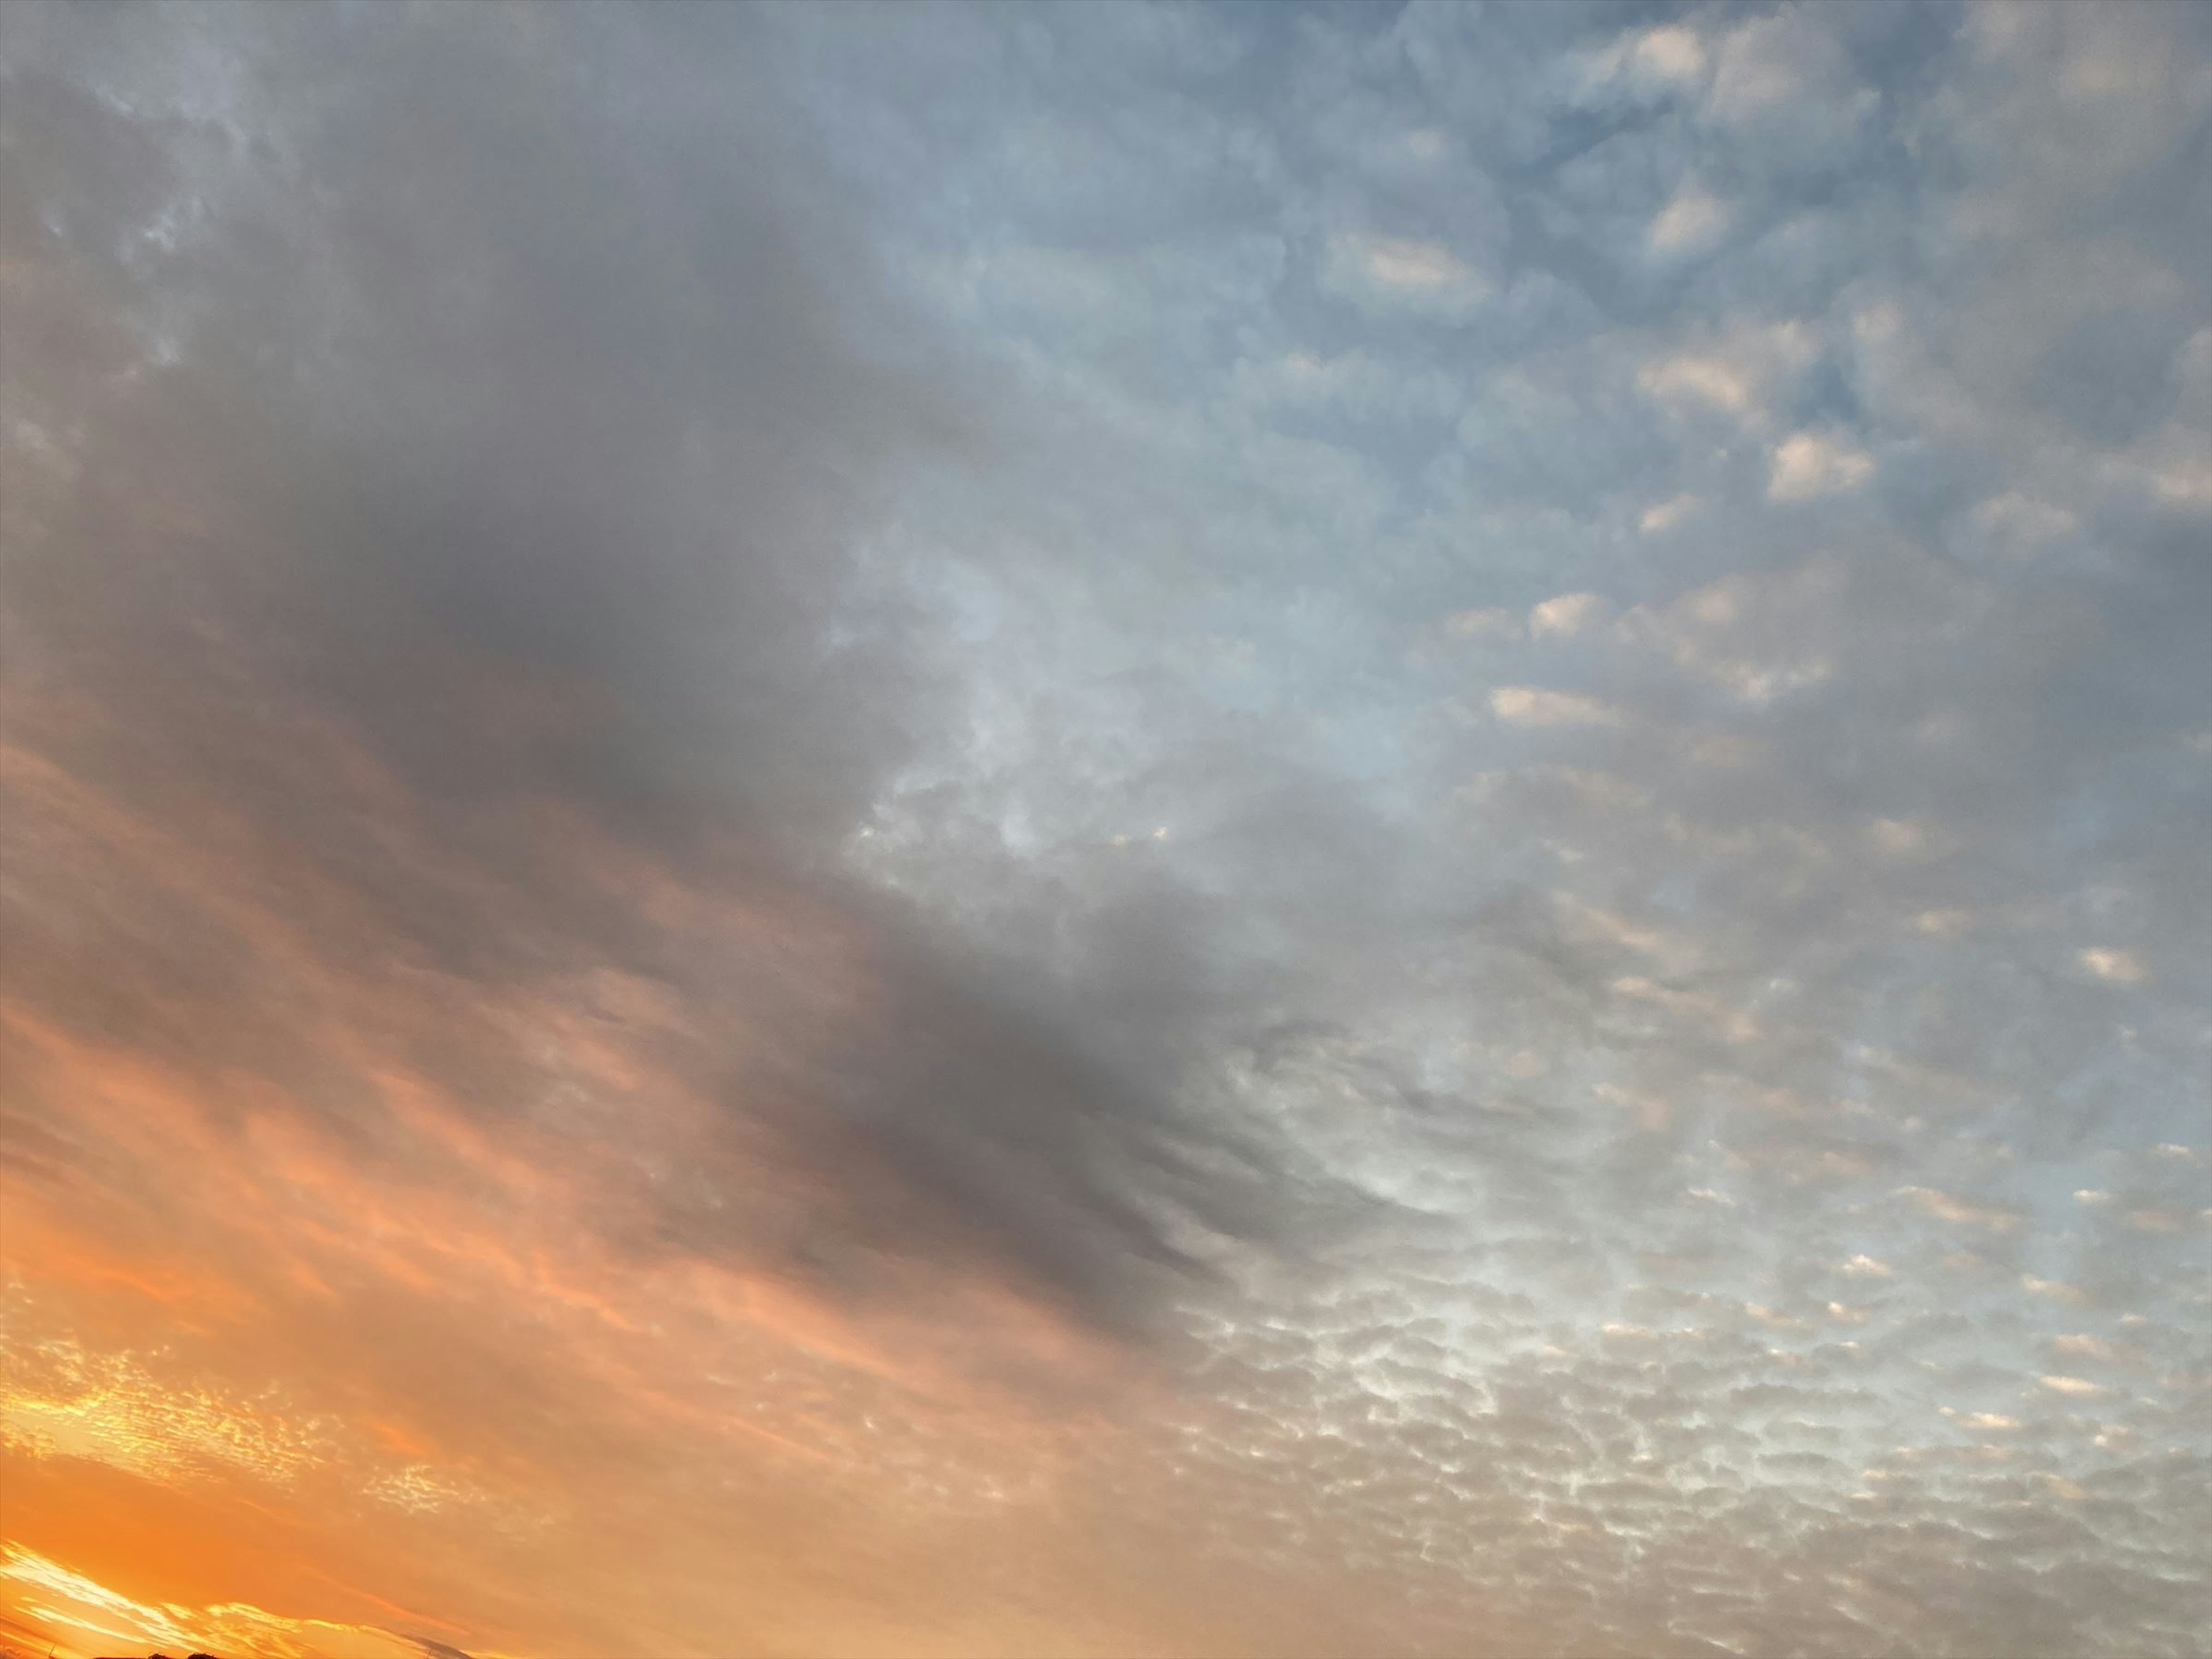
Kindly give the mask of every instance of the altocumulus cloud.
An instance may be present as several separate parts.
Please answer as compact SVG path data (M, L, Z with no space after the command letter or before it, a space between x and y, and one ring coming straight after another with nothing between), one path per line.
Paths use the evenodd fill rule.
M311 1651L343 1630L366 1651L2190 1654L2212 1636L2207 1066L2212 1065L2212 563L2211 23L2188 7L1431 7L1380 8L12 8L0 20L4 455L0 683L9 1334L0 1345L14 1632Z

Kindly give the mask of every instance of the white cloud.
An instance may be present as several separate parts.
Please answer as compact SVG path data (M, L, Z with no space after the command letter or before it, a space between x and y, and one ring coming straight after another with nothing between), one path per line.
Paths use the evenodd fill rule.
M1652 253L1663 256L1699 252L1711 246L1725 231L1731 217L1724 202L1698 185L1687 185L1676 193L1652 219L1646 233L1646 246Z
M1699 497L1684 491L1648 507L1639 518L1638 527L1644 534L1660 534L1670 530L1694 512L1700 504Z
M1840 439L1811 432L1800 432L1785 440L1773 450L1767 495L1775 501L1796 501L1856 489L1873 476L1875 465L1870 455Z
M2081 1398L2094 1397L2110 1392L2106 1387L2086 1379L2067 1375L2045 1375L2039 1378L2043 1386L2049 1390L2072 1397Z
M1566 77L1569 99L1584 107L1620 102L1647 106L1700 89L1706 77L1711 58L1705 40L1696 29L1683 23L1667 23L1621 33L1594 51L1583 51L1571 58Z
M1811 330L1798 321L1771 325L1745 325L1696 338L1678 349L1647 361L1638 373L1638 386L1648 396L1676 412L1705 408L1727 413L1749 431L1765 428L1771 418L1771 404L1818 358L1818 343Z
M1509 724L1527 726L1618 726L1624 723L1623 713L1613 705L1580 694L1528 686L1501 686L1492 690L1489 704L1495 717Z
M2111 947L2087 947L2080 951L2078 960L2086 970L2099 979L2115 983L2131 984L2138 982L2145 977L2144 970L2137 958L2129 951Z
M1899 1195L1909 1198L1926 1213L1954 1224L1975 1225L1996 1233L2014 1231L2023 1224L2021 1215L2008 1210L1978 1203L1938 1189L1910 1185L1899 1189Z
M1853 1256L1841 1265L1838 1270L1847 1277L1856 1278L1887 1279L1894 1277L1894 1269L1884 1263L1862 1253Z
M1723 37L1710 106L1724 119L1739 120L1770 110L1786 107L1806 94L1806 80L1796 60L1807 38L1803 31L1790 29L1781 18L1761 17L1745 22Z
M1491 298L1494 285L1443 242L1415 237L1393 237L1341 231L1329 239L1323 256L1321 286L1367 311L1404 313L1448 320L1462 320Z
M1701 403L1741 416L1753 407L1754 386L1750 374L1722 356L1684 352L1649 364L1638 378L1641 388L1658 400L1670 404Z
M1651 27L1632 39L1629 57L1638 69L1659 79L1680 82L1693 82L1705 72L1707 56L1703 40L1692 28L1677 23Z
M1759 705L1828 683L1836 670L1832 654L1818 647L1819 629L1841 585L1840 573L1831 562L1816 561L1793 569L1732 576L1692 591L1662 606L1638 606L1621 618L1622 636L1662 651L1680 669L1722 687L1747 704Z
M1534 605L1529 614L1528 624L1531 635L1570 636L1581 631L1591 623L1601 618L1608 607L1606 599L1593 592L1578 592L1560 594Z

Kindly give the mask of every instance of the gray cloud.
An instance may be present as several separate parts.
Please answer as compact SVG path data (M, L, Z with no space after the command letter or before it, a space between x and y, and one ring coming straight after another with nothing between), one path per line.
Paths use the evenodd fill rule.
M1082 1469L1072 1504L1134 1559L1206 1548L1275 1582L1340 1573L1342 1606L1291 1641L1425 1652L2188 1653L2207 1631L2203 1422L2212 781L2212 328L2203 21L2186 9L1424 7L1380 12L904 7L505 14L21 13L9 22L14 350L7 713L32 768L15 788L12 996L217 1073L258 1069L374 1147L374 1118L301 1007L392 1022L381 1040L470 1102L609 1157L594 1217L625 1250L764 1263L856 1307L927 1300L915 1260L1005 1276L1157 1364L1170 1403ZM715 1114L646 1124L532 1038L552 1010ZM66 1113L32 1114L10 1151L40 1172L70 1165ZM303 969L240 916L303 917L317 942Z
M1138 896L1103 924L1087 964L1015 996L983 949L946 940L910 906L854 889L830 856L942 707L944 674L904 639L923 619L859 556L907 474L985 453L975 396L879 293L837 185L791 154L750 70L759 21L718 15L261 19L240 11L80 17L38 10L15 25L9 143L19 182L21 355L10 364L24 499L9 585L9 714L16 740L192 848L217 902L140 843L88 838L81 795L26 774L10 864L40 885L66 861L81 885L69 897L18 889L10 991L41 1013L206 1066L269 1073L364 1135L362 1098L238 911L264 902L313 915L318 964L373 1001L440 984L465 1004L532 992L568 1005L579 975L614 971L666 990L702 1030L665 1061L744 1118L770 1093L792 1154L850 1184L862 1252L798 1245L801 1267L964 1237L1092 1317L1133 1313L1145 1264L1188 1267L1148 1204L1238 1233L1274 1231L1267 1170L1243 1139L1170 1103L1182 1043ZM649 860L672 880L801 911L848 946L802 961L771 927L702 950L642 915L609 860ZM527 1043L408 1011L414 1058L486 1111L522 1110L549 1085ZM657 1185L653 1242L711 1252L737 1244L714 1177ZM572 68L590 61L607 92L575 97ZM864 1021L813 1006L859 997Z

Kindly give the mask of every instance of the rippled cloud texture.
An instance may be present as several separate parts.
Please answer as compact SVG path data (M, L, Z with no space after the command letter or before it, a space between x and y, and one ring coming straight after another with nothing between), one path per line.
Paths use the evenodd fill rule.
M0 935L1 1651L256 1655L2196 1655L2212 1627L2212 11L2188 5L1890 5L309 7L0 9Z

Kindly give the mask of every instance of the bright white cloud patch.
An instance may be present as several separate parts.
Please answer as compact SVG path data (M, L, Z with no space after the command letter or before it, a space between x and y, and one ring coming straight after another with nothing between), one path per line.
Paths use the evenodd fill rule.
M1800 501L1856 489L1874 475L1874 461L1869 454L1836 436L1802 431L1783 441L1772 453L1767 494L1777 501Z
M1559 594L1531 608L1528 623L1530 632L1537 635L1571 636L1583 631L1601 617L1608 608L1607 603L1601 595L1587 592Z
M1643 511L1638 519L1638 526L1644 533L1651 535L1663 534L1682 523L1697 511L1700 501L1696 495L1685 491L1655 503Z
M2079 957L2081 966L2098 979L2121 984L2132 984L2144 978L2144 969L2137 958L2130 951L2114 947L2096 946L2083 948Z
M1725 204L1705 189L1691 184L1676 193L1651 221L1646 238L1653 253L1669 255L1701 251L1717 240L1728 227L1729 214Z
M1528 726L1619 726L1624 719L1620 710L1600 700L1574 693L1528 686L1504 686L1493 689L1489 698L1492 712L1501 720L1512 725Z
M1395 312L1445 320L1462 320L1491 297L1493 286L1461 255L1437 240L1346 232L1330 238L1322 264L1321 285L1365 311L1382 313Z
M2110 1392L2105 1386L2077 1376L2064 1375L2045 1375L2039 1380L2047 1390L2066 1396L2079 1399L2093 1398Z

